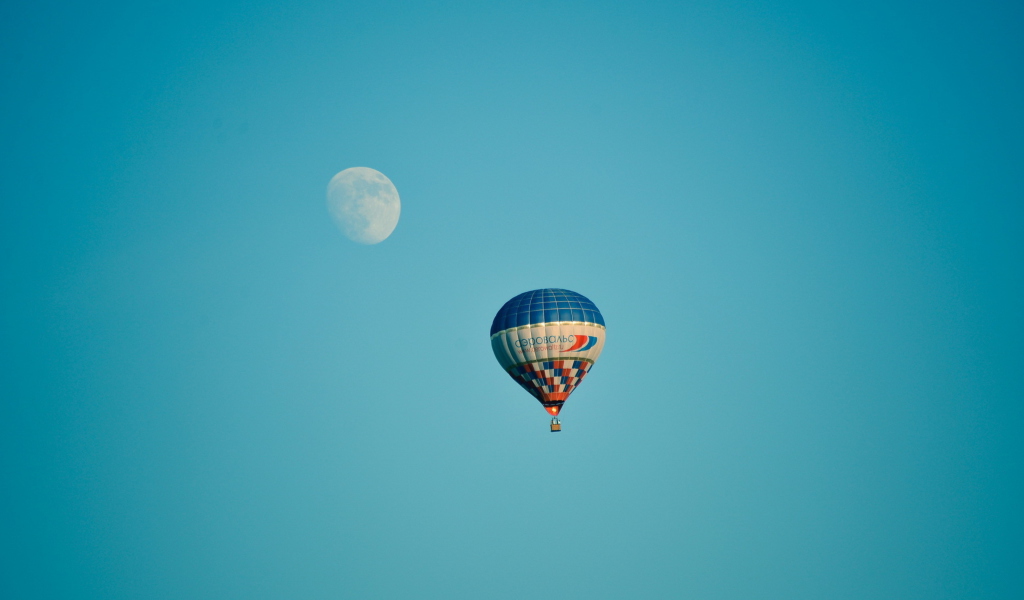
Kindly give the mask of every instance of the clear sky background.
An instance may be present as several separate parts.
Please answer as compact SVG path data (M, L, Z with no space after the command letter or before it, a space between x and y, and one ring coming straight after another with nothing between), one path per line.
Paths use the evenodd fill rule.
M7 2L0 9L0 257L0 410L0 597L16 599L444 598L1005 599L1024 597L1024 318L1024 7L1006 2L386 3L157 2L150 4ZM511 296L540 286L574 289L596 302L609 326L605 354L563 410L564 433L550 435L542 407L498 368L487 339L492 316ZM397 185L403 215L392 237L374 247L344 239L327 214L324 192L331 175L352 165L378 168Z

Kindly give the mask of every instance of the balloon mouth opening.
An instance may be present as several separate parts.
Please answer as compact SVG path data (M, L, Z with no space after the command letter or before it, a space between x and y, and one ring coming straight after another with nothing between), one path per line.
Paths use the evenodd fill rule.
M561 405L557 405L555 406L547 406L545 407L546 411L550 413L552 416L556 416L560 413Z

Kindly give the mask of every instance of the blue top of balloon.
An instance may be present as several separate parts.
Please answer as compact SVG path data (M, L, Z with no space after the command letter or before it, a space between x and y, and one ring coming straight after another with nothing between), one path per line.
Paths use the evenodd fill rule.
M582 295L569 290L554 288L547 288L526 292L516 296L504 304L495 317L489 334L514 327L560 321L572 321L594 323L604 326L604 321L600 312L592 302Z

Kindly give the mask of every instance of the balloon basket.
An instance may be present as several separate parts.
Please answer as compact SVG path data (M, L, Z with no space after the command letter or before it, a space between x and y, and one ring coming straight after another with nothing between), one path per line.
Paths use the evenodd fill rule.
M550 428L550 432L561 432L561 424L559 418L552 418Z

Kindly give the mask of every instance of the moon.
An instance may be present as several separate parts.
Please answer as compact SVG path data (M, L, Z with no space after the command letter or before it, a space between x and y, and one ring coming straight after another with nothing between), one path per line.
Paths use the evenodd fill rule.
M367 167L352 167L337 173L331 180L327 189L327 207L336 224L346 237L361 244L376 244L389 237L397 225L401 210L401 204L398 192L393 184L383 173Z

